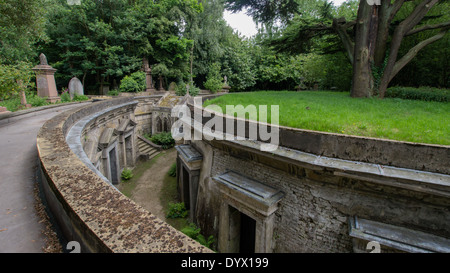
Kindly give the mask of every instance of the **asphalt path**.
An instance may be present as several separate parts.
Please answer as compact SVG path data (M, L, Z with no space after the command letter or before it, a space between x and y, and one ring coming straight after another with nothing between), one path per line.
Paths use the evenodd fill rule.
M0 253L42 253L42 249L45 245L45 236L42 232L44 227L34 208L35 203L34 190L36 183L36 173L38 161L38 157L36 143L37 134L39 130L46 121L63 112L74 108L81 107L86 104L80 104L62 105L58 107L37 111L33 111L6 119L0 120Z

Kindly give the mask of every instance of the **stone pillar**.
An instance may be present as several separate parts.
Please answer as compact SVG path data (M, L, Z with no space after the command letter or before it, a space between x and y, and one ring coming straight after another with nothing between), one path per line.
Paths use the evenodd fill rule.
M57 70L49 66L45 55L42 53L40 56L40 64L32 69L36 74L37 92L38 96L43 97L47 97L47 102L53 103L61 100L59 96L58 96L54 74Z

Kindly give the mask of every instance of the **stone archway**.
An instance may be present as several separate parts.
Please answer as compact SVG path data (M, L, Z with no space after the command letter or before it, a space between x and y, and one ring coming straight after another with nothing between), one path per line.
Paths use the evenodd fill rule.
M158 133L162 132L163 128L162 121L160 117L158 116L156 119L156 133Z
M170 126L169 128L170 124L169 119L166 117L164 117L163 122L163 132L169 132L170 130Z

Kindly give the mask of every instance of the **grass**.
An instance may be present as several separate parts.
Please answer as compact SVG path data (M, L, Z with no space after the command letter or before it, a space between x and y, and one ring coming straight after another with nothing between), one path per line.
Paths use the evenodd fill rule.
M173 227L180 231L184 233L188 236L197 241L201 244L215 251L216 251L216 241L214 237L210 236L207 238L202 234L200 229L194 224L189 221L188 216L181 218L172 218L166 217L165 221ZM169 209L169 204L174 203L180 202L178 195L177 184L177 178L170 175L170 171L164 176L163 186L161 191L160 200L164 210L167 216Z
M122 181L118 189L126 196L132 199L132 193L137 186L137 182L144 173L147 170L155 163L158 158L165 155L167 153L163 152L155 157L148 161L142 162L136 165L132 172L133 174L132 178L126 181ZM177 189L177 178L170 176L168 172L164 178L163 182L163 186L161 190L160 201L166 214L166 216L169 208L169 203L175 203L179 202L178 194ZM165 222L169 224L179 230L180 230L190 225L187 217L183 218L165 218Z
M135 168L132 171L132 176L133 177L128 180L122 180L118 188L123 194L129 198L131 198L133 190L137 187L137 182L147 169L151 167L156 161L159 157L163 155L165 153L161 153L156 156L150 160L142 163L137 164Z
M70 102L80 101L84 101L89 100L89 97L82 95L75 95L74 99L67 98L69 99L59 101L54 103L50 103L46 101L46 98L40 97L36 94L31 92L26 94L27 103L31 105L33 107L38 107L53 104L58 104ZM21 104L21 100L20 96L17 94L8 99L0 101L0 106L5 107L6 107L8 111L14 112L19 111L25 109L25 107Z
M279 105L279 125L284 126L310 130L387 139L420 143L450 145L450 104L443 102L432 102L385 98L381 100L377 98L368 98L360 99L350 98L349 93L318 91L293 92L285 91L263 91L248 93L233 93L205 102L205 106L213 104L220 106L225 113L226 105L241 105L245 106L252 105L267 105L269 123L270 121L270 105Z
M163 186L161 192L160 198L161 204L167 216L169 208L169 203L175 203L180 202L178 197L177 184L177 178L170 176L168 172L164 177ZM183 218L166 218L165 221L172 226L178 230L181 230L189 225L188 216Z

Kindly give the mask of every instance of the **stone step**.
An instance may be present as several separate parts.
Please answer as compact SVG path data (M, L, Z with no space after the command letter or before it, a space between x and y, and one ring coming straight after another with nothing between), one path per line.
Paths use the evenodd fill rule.
M159 154L159 151L144 141L138 138L138 144L139 152L148 156L149 160L150 159L154 157Z

